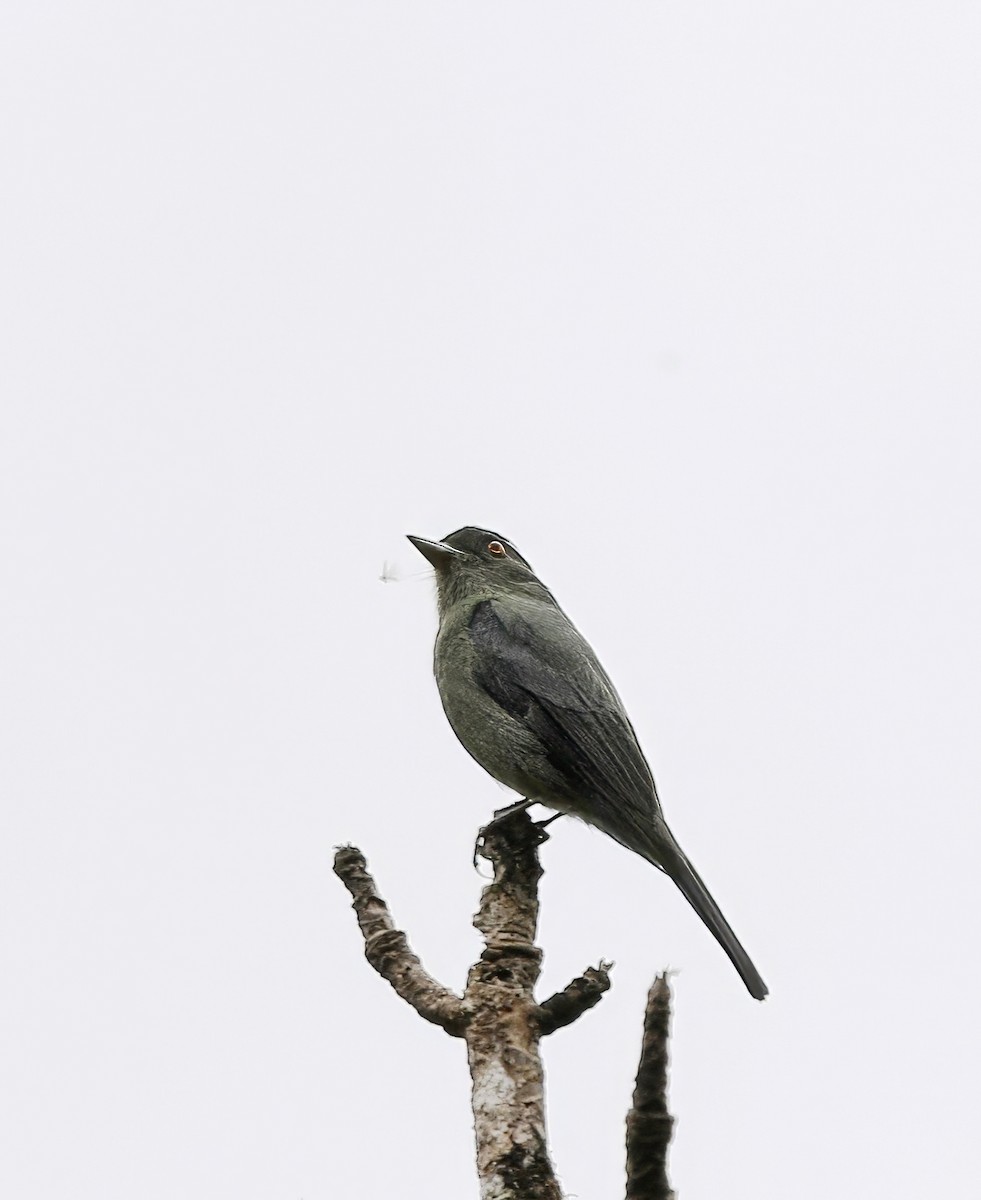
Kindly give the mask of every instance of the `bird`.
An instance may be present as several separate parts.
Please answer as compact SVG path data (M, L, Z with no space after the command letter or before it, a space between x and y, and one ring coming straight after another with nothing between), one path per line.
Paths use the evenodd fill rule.
M559 813L572 815L601 830L669 876L727 954L752 997L761 1000L769 994L766 984L666 823L652 773L622 701L597 656L511 541L489 530L467 525L439 540L406 535L435 569L439 623L434 652L434 672L445 715L462 746L491 776L523 797L513 808L539 803Z

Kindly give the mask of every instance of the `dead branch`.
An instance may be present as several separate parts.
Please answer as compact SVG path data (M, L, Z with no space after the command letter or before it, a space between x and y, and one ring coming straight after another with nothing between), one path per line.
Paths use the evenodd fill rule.
M631 1109L627 1116L626 1155L627 1175L626 1200L675 1200L669 1184L666 1161L674 1121L667 1108L667 1074L671 995L665 975L658 975L649 991L645 1017L642 1048Z
M405 934L396 928L387 905L378 892L374 879L367 871L365 858L357 847L347 846L335 850L334 871L349 890L364 940L366 959L420 1015L455 1036L463 1036L465 1024L464 1004L461 998L430 976L410 947Z
M486 942L479 959L471 968L462 999L428 974L395 924L357 847L338 848L333 869L351 893L369 962L421 1016L466 1041L471 1075L478 1172L482 1200L563 1200L546 1147L543 1074L539 1043L542 1036L571 1023L595 1005L610 986L610 964L602 961L539 1006L533 994L541 969L542 953L535 943L539 908L538 885L542 873L537 850L549 835L523 811L508 811L482 830L477 851L493 865L493 881L484 889L474 923Z
M481 1200L561 1200L561 1194L547 1150L545 1125L543 1071L539 1049L540 1019L533 992L540 973L542 951L534 944L538 915L538 882L542 873L537 851L548 835L523 810L493 822L482 831L477 851L494 865L494 879L484 890L474 924L484 936L485 949L469 973L464 1002L471 1016L466 1035L471 1076Z
M595 1006L611 985L609 974L613 964L601 960L599 966L587 968L583 975L573 980L560 992L554 994L540 1005L538 1016L540 1036L545 1036L572 1023L585 1012Z

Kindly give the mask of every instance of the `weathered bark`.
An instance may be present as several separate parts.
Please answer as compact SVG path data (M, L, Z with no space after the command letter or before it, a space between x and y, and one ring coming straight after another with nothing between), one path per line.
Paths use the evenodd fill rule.
M357 846L339 846L332 868L353 897L368 961L423 1018L466 1040L473 1085L474 1125L482 1200L562 1200L546 1141L542 1062L537 1042L587 1013L609 988L609 961L591 968L540 1005L534 999L543 954L534 943L538 917L538 880L543 876L537 849L549 835L522 810L507 810L482 831L477 851L494 865L494 880L484 889L474 923L485 939L485 949L470 971L463 999L431 976L410 948L408 938L397 928Z
M585 1012L596 1005L611 985L609 974L613 964L601 960L599 966L587 968L583 975L573 980L560 992L556 993L541 1004L539 1011L539 1032L544 1036L572 1023Z
M494 878L484 890L474 924L484 936L485 949L470 971L463 999L428 974L394 923L357 847L338 848L333 867L352 895L369 962L421 1016L466 1041L471 1074L478 1171L482 1200L561 1200L561 1193L547 1152L543 1075L539 1046L541 1037L570 1024L596 1004L610 985L610 963L600 962L540 1005L533 998L543 955L535 943L538 914L539 846L549 835L524 812L507 810L482 831L477 852L493 864Z
M368 961L421 1016L456 1036L462 1036L465 1023L463 1003L461 998L430 976L409 946L406 935L395 927L387 905L379 894L374 880L366 869L366 860L358 847L339 847L335 853L334 870L353 896L353 905L365 943L365 955Z
M626 1200L674 1200L667 1173L667 1151L674 1123L667 1106L667 1070L671 996L666 976L658 975L649 991L645 1017L641 1055L631 1109L627 1116L627 1177Z
M479 1183L482 1200L560 1200L561 1193L547 1152L542 1062L540 1057L541 1011L533 996L543 954L534 942L538 916L538 882L542 873L536 848L548 835L532 822L525 811L495 821L483 831L478 852L494 865L494 880L485 888L474 924L484 936L486 947L470 971L463 1001L472 1017L465 1033L471 1074Z
M428 974L393 921L357 847L338 848L333 868L351 893L369 962L422 1017L466 1041L471 1074L478 1171L482 1200L563 1200L547 1150L540 1038L571 1023L597 1003L610 984L608 963L600 962L540 1005L533 999L543 954L534 942L538 916L538 882L542 873L536 849L549 835L522 810L498 818L483 830L477 852L494 864L494 879L484 890L474 924L484 936L485 949L470 971L462 999ZM627 1200L675 1200L667 1176L666 1157L674 1123L666 1101L670 992L665 976L657 976L648 995L641 1055L631 1109L627 1117Z

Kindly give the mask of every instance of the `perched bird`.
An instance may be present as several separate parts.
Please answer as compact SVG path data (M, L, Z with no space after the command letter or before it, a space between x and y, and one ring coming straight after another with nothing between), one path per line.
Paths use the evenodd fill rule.
M439 620L433 667L446 716L462 745L487 772L526 799L583 819L668 874L719 942L754 998L762 1000L769 990L665 822L653 777L621 700L595 654L512 543L491 531L466 526L438 542L410 535L409 539L436 569Z

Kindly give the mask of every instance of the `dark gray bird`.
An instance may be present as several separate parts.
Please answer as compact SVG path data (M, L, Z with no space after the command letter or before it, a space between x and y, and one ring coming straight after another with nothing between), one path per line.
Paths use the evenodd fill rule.
M762 1000L769 990L665 822L653 777L619 696L594 653L516 548L498 533L467 526L436 542L409 535L409 540L435 566L440 624L435 647L435 674L445 713L460 742L486 772L527 799L584 819L668 874L724 949L753 997Z

